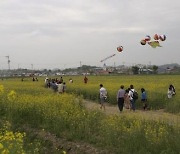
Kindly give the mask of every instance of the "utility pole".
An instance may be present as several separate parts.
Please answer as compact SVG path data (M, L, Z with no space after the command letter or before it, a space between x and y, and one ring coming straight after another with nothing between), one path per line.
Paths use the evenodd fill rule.
M10 61L9 56L5 56L8 60L8 68L10 71Z

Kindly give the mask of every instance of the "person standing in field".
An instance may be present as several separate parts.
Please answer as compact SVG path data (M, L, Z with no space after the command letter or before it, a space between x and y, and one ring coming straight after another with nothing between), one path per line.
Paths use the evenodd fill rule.
M125 90L124 101L124 105L126 109L131 109L130 99L128 93L129 95L129 92L130 88L129 88Z
M169 88L172 92L172 96L174 96L176 94L175 87L171 84L169 87Z
M63 83L63 80L62 75L59 81L61 83Z
M125 94L124 85L121 85L119 91L118 89L117 98L118 105L120 112L122 112L124 104L124 98Z
M46 76L44 83L45 81L45 87L49 87L49 80Z
M128 94L130 98L131 108L134 112L136 108L135 105L136 98L134 98L134 96L135 90L133 85L130 85L130 87L129 94Z
M38 81L38 78L36 76L35 81Z
M104 108L105 111L105 102L107 98L107 90L102 86L104 85L100 84L100 91L99 89L100 97L100 105L101 103L100 109Z
M170 85L168 89L167 96L169 99L172 98L173 95L175 95L175 90L174 86Z
M148 105L147 104L147 96L146 92L144 88L141 88L141 101L143 104L143 110L147 110Z
M86 84L88 80L88 79L85 74L84 81L85 85Z
M61 94L63 93L63 83L61 82L59 82L58 87L58 93Z
M63 82L63 94L66 90L66 84L67 83Z
M69 83L73 83L73 81L71 77L69 80Z
M50 84L50 86L54 92L57 92L58 87L57 86L54 79L53 78Z
M33 83L35 81L35 77L33 77L32 79Z

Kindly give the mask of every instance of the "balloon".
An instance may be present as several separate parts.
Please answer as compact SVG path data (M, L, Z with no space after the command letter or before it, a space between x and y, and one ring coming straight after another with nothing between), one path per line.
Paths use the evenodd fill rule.
M166 39L166 35L160 35L159 38L161 41L165 41Z
M146 35L145 40L146 41L150 41L151 39L152 38L148 35Z
M159 35L157 34L154 35L154 40L159 40Z
M142 40L140 41L141 45L146 45L146 41L144 40Z
M123 46L119 46L118 48L117 46L117 51L120 52L124 51L123 50Z

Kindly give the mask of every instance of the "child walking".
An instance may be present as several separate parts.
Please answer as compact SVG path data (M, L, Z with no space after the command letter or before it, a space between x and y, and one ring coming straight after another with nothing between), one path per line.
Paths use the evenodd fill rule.
M142 92L141 97L141 101L143 104L143 110L147 110L148 105L147 104L147 96L146 92L144 88L141 88L141 94Z

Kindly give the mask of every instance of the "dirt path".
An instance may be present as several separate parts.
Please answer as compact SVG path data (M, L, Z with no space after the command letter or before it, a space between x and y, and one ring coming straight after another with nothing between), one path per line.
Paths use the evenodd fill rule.
M47 154L52 153L69 154L81 154L79 153L86 154L109 154L109 152L108 150L104 150L96 147L90 144L86 143L85 143L82 141L69 141L63 138L60 138L56 136L56 135L44 130L34 129L26 125L26 127L24 124L23 129L26 133L30 133L32 135L30 136L35 136L36 139L39 138L45 141L49 142L49 147L44 147L41 152L42 153Z
M168 122L170 124L175 124L179 125L180 123L180 115L173 114L165 112L162 110L152 110L154 111L148 110L150 111L137 110L134 112L126 109L125 108L121 114L119 111L118 106L114 105L106 104L106 108L105 111L100 109L100 105L98 103L88 100L84 100L85 105L87 109L94 110L99 110L109 115L114 114L118 115L122 115L127 116L131 118L131 117L135 118L134 117L143 119L154 120Z

